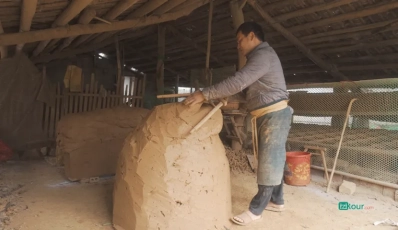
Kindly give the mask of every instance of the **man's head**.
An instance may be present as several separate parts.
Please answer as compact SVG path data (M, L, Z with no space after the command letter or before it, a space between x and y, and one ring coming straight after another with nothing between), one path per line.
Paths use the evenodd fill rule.
M236 32L237 44L238 51L243 55L245 55L245 56L262 42L264 41L264 34L262 29L260 25L254 22L244 22L244 23L240 25Z

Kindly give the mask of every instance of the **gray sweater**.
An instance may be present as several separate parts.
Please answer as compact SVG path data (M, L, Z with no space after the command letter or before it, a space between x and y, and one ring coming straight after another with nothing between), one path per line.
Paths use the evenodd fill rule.
M271 105L282 100L288 99L289 95L287 91L282 67L279 59L273 48L266 42L263 42L259 45L247 55L247 61L245 66L240 70L235 73L235 75L228 78L219 83L203 89L202 92L204 96L207 100L223 98L231 96L240 92L247 88L246 93L247 107L249 111L251 111Z

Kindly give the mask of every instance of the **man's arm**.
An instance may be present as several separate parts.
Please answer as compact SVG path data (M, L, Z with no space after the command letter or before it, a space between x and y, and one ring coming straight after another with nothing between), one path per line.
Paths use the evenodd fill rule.
M256 81L267 72L270 66L269 60L264 54L258 53L250 59L243 68L235 73L235 75L228 78L215 85L205 88L202 91L204 97L208 100L228 97L240 92L252 84Z

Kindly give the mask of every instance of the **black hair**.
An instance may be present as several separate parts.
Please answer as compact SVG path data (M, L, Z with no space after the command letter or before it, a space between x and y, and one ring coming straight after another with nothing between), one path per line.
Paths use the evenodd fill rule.
M258 23L249 21L251 22L245 22L240 25L236 32L237 35L240 32L244 35L246 36L251 32L255 33L254 34L259 40L264 41L264 33L261 26Z

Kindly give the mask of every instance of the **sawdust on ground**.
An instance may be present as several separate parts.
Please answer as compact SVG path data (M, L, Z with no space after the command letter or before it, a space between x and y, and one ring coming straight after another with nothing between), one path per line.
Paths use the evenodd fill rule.
M247 155L253 155L252 150L248 149L244 149L237 151L228 146L223 146L225 147L226 155L228 159L230 165L231 171L232 171L240 173L249 172L247 173L253 172L250 165L248 160Z

